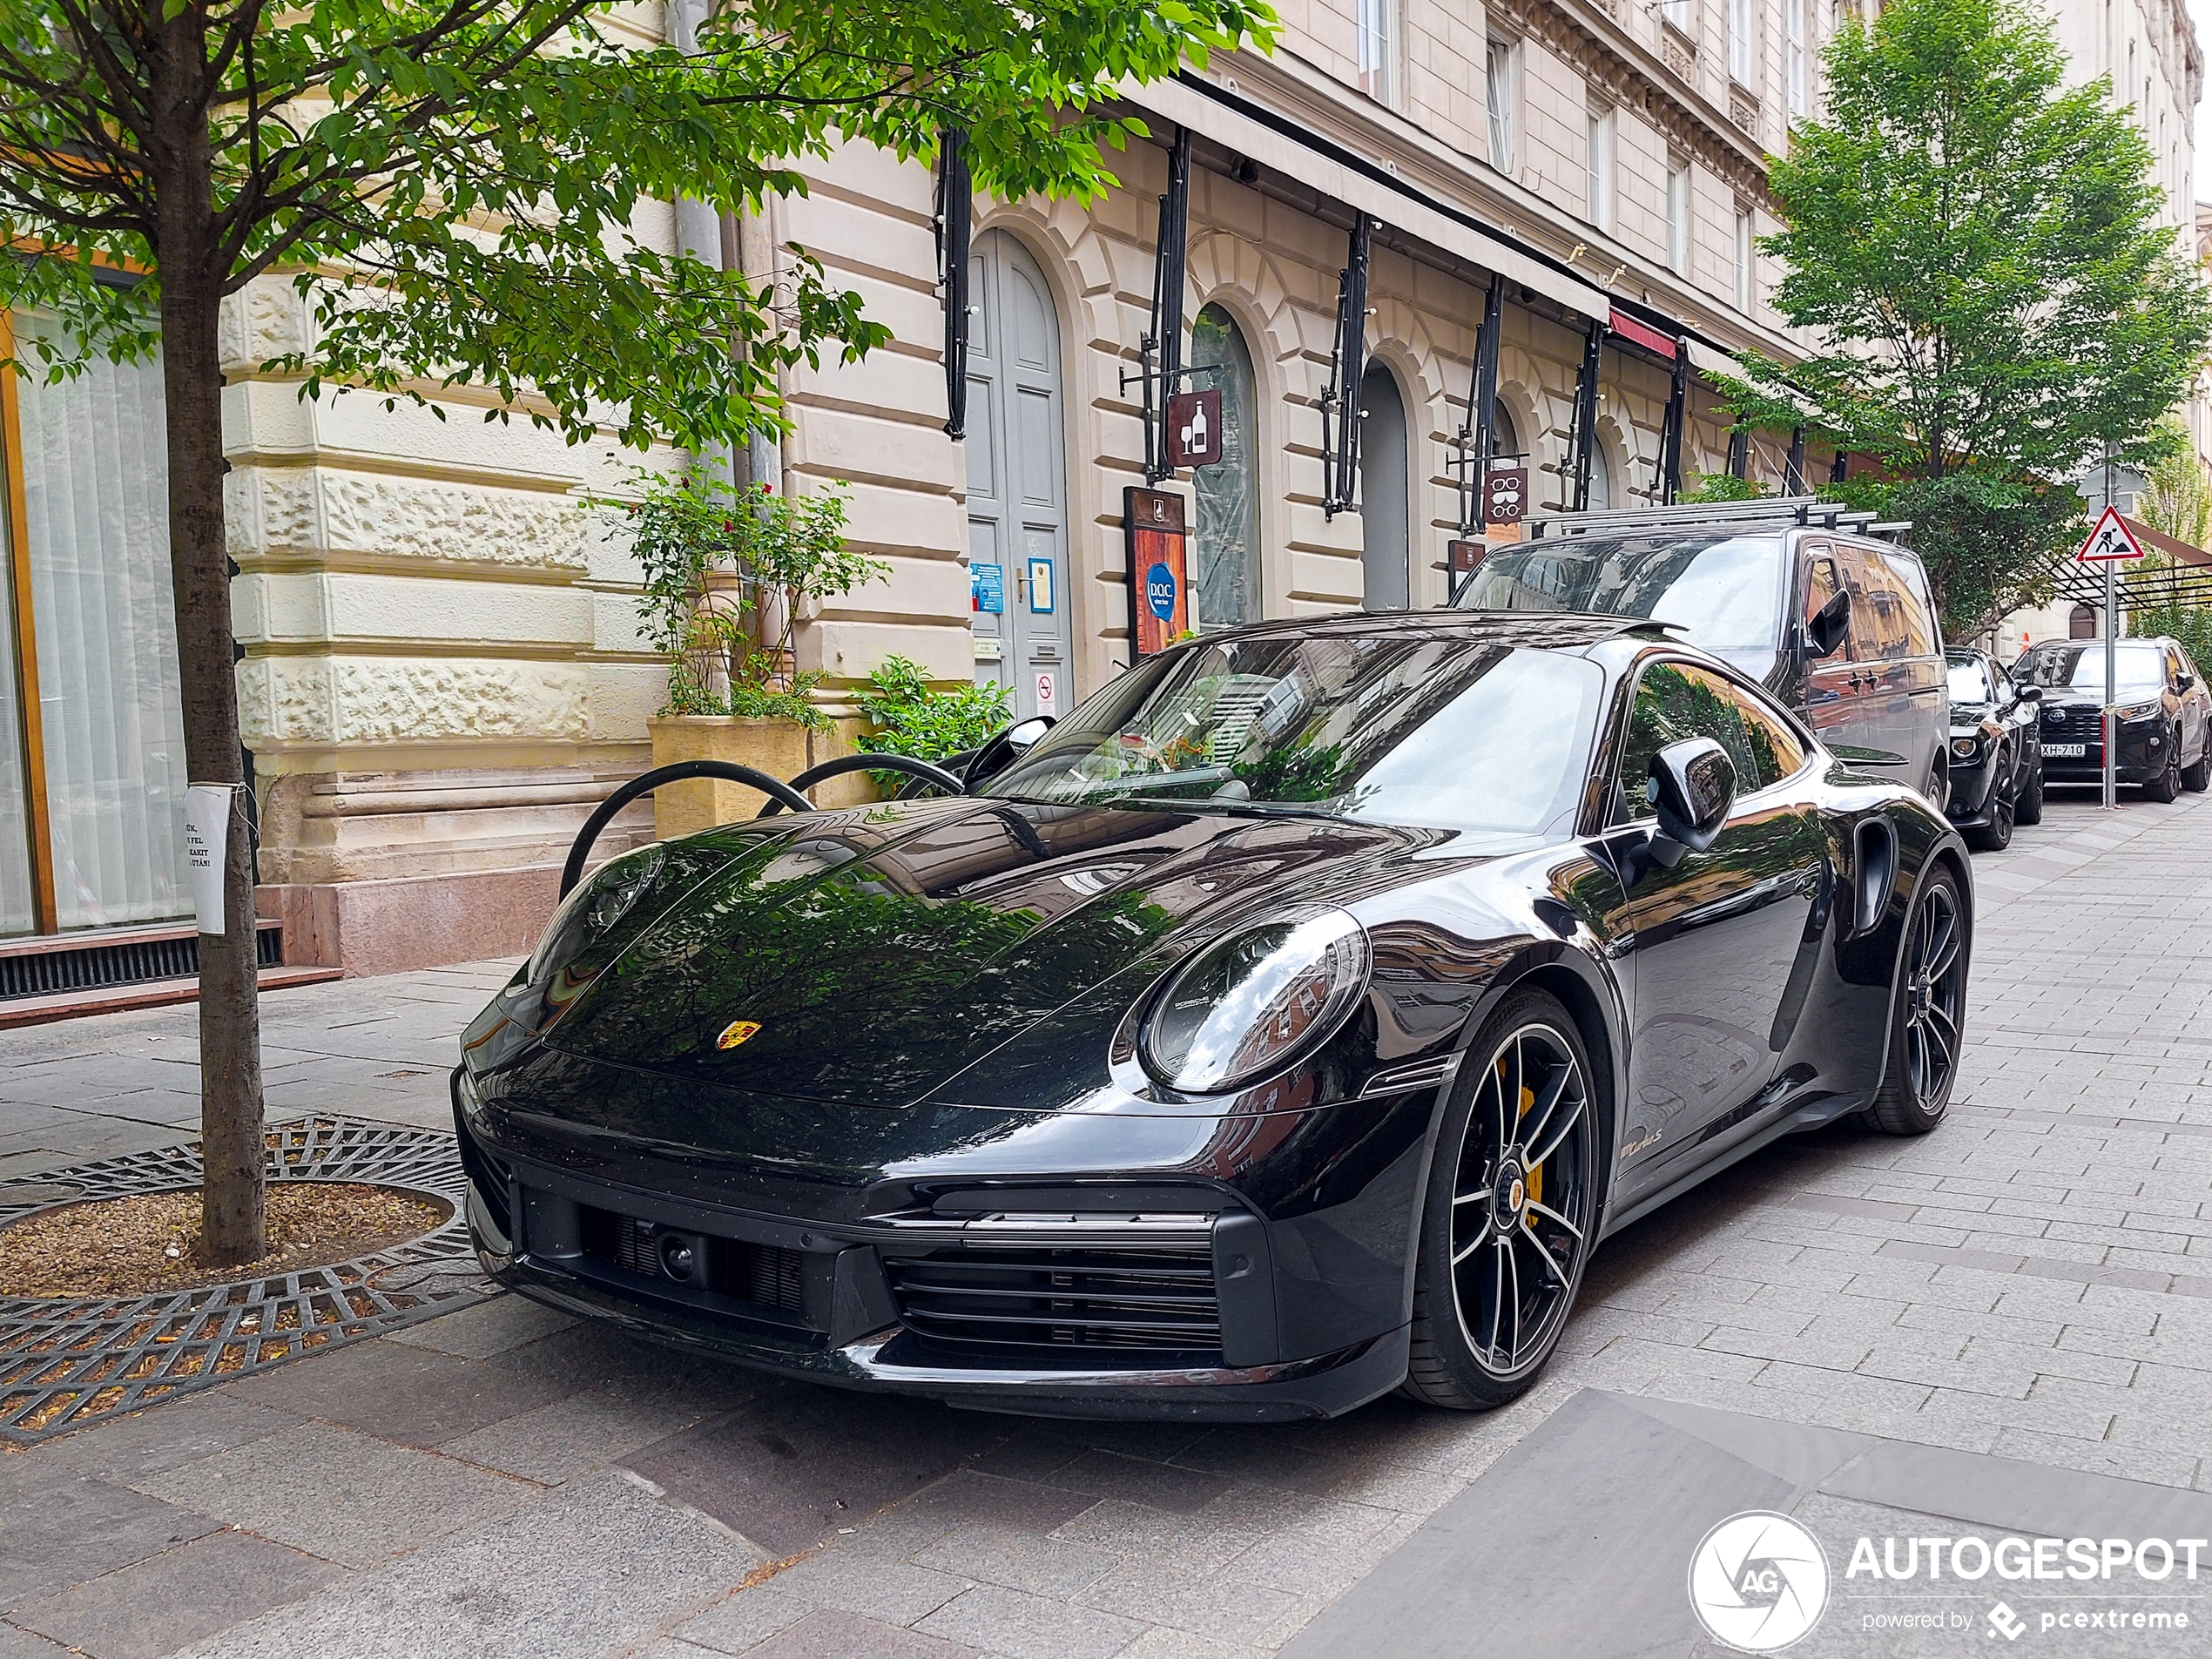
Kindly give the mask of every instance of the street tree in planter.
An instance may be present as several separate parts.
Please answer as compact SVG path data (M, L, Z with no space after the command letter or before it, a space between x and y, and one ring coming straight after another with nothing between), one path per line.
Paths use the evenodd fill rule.
M1849 19L1826 51L1825 118L1793 124L1788 155L1770 158L1770 184L1785 227L1760 244L1787 267L1772 299L1786 321L1813 331L1820 348L1787 367L1753 351L1728 392L1741 421L1783 429L1803 422L1808 397L1825 434L1879 463L1879 479L1852 482L1860 504L1914 521L1949 632L1972 635L2033 593L2056 551L2080 535L2080 501L2067 483L2112 442L2122 461L2148 462L2166 445L2160 419L2184 396L2212 339L2212 305L2162 212L2151 152L2102 80L2067 87L2063 58L2042 13L2015 0L1892 0L1871 24Z
M17 256L0 262L0 307L44 314L42 353L17 367L61 379L97 356L163 363L171 537L188 775L197 783L242 779L225 539L219 319L223 301L266 273L290 278L312 311L311 344L266 368L302 375L305 395L351 386L396 401L455 387L580 442L605 428L641 448L658 436L693 448L735 442L779 425L778 370L876 346L887 332L796 248L785 274L732 273L641 244L630 233L650 202L688 199L727 214L804 188L792 159L826 154L841 135L923 158L958 127L975 182L1005 199L1038 192L1089 199L1114 182L1103 152L1141 127L1101 109L1123 78L1157 78L1213 49L1271 34L1264 0L757 0L713 10L688 50L641 44L594 0L0 0L0 226ZM247 838L232 835L225 880L226 933L201 941L205 1253L236 1264L262 1253L262 1114Z

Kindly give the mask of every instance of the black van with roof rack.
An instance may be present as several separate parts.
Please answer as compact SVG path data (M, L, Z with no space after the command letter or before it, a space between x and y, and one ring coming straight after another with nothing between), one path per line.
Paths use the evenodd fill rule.
M1941 808L1948 797L1949 705L1945 650L1925 568L1903 539L1909 523L1884 523L1838 504L1803 497L1570 514L1526 521L1523 541L1492 545L1459 583L1452 604L1465 610L1582 611L1648 618L1679 628L1687 640L1730 661L1797 711L1838 756L1912 786Z

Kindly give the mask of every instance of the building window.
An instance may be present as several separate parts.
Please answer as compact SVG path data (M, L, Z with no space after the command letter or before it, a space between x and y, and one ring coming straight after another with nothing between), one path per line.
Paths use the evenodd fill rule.
M40 718L34 744L20 710L31 686L0 682L0 736L10 751L0 762L0 933L41 926L65 929L165 921L190 912L183 861L183 793L186 781L169 552L163 379L159 361L118 366L95 358L77 377L52 385L37 373L15 383L4 442L21 461L21 514L0 550L25 578L30 613L8 616L17 637L0 644L35 684ZM43 325L18 316L15 337L27 361L37 365ZM29 835L41 781L45 805L43 838ZM38 917L30 894L51 891L51 915Z
M1589 112L1587 120L1586 200L1588 221L1598 229L1609 232L1614 226L1614 179L1615 114L1610 109Z
M1515 143L1517 125L1517 56L1513 43L1494 37L1488 41L1486 54L1486 94L1488 111L1490 161L1495 170L1510 177L1515 171Z
M1193 368L1212 368L1217 372L1195 375L1190 383L1197 388L1218 388L1223 394L1222 459L1217 464L1196 469L1196 626L1207 631L1261 620L1263 610L1258 552L1259 457L1257 385L1252 357L1238 326L1221 306L1210 304L1200 312L1192 325L1190 359Z
M1810 111L1807 0L1784 0L1786 51L1785 72L1787 112L1792 119L1804 118Z
M1694 36L1696 25L1696 0L1659 0L1659 12L1664 21L1685 36Z
M1690 253L1690 175L1688 162L1676 160L1670 163L1668 178L1666 206L1667 225L1667 259L1669 268L1680 275L1689 273Z
M2069 616L2069 637L2073 639L2093 639L2098 637L2098 614L2093 607L2085 604L2078 604L2073 607Z
M1729 56L1730 78L1737 84L1748 87L1755 86L1756 22L1752 0L1728 0Z
M1393 10L1398 0L1358 0L1358 71L1359 89L1366 95L1386 105L1394 101L1393 62L1395 33Z
M1748 314L1751 310L1754 294L1755 228L1753 216L1750 211L1739 208L1735 215L1734 233L1734 296L1737 309Z

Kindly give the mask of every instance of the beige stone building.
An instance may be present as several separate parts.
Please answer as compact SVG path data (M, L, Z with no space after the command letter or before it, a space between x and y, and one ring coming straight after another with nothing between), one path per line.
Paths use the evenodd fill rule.
M1449 544L1467 529L1457 461L1480 446L1528 466L1534 511L1652 501L1735 465L1772 489L1792 469L1790 433L1760 433L1734 457L1704 375L1744 346L1789 354L1755 238L1773 229L1763 160L1818 98L1817 51L1844 12L1827 0L1284 0L1280 45L1127 94L1154 136L1113 159L1122 186L1092 206L974 199L968 223L965 438L948 437L948 337L931 171L853 148L809 171L811 192L719 238L668 219L649 234L732 246L758 272L771 246L798 242L862 295L894 339L860 365L791 376L792 433L746 465L800 490L849 482L855 541L888 559L894 574L807 620L799 649L839 706L889 653L916 658L942 679L1001 678L1020 711L1066 711L1131 659L1131 607L1123 489L1146 482L1143 383L1161 253L1159 201L1187 134L1180 355L1224 401L1224 461L1156 482L1185 499L1197 625L1444 600ZM448 408L448 419L353 395L312 403L256 368L306 325L280 285L269 284L232 316L226 422L242 706L261 815L260 871L287 960L366 971L520 949L543 920L566 845L595 802L644 765L662 681L633 624L634 570L580 496L618 484L623 456ZM159 403L146 370L5 393L13 674L0 682L0 1009L102 944L141 956L185 935L175 689L159 502ZM1354 366L1337 323L1355 240L1369 250ZM1495 297L1494 401L1470 412L1483 319ZM1360 410L1357 465L1341 444L1347 405ZM605 845L651 833L642 808ZM1817 449L1795 468L1817 481L1832 459Z

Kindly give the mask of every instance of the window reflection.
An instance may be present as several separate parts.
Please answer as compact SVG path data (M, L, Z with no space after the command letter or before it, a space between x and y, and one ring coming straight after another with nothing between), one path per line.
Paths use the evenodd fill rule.
M1211 632L1262 618L1258 549L1258 457L1256 378L1250 352L1236 323L1220 306L1209 304L1198 314L1192 327L1190 363L1216 372L1194 375L1190 383L1196 389L1218 388L1223 394L1223 453L1219 463L1195 470L1197 586L1196 627Z

